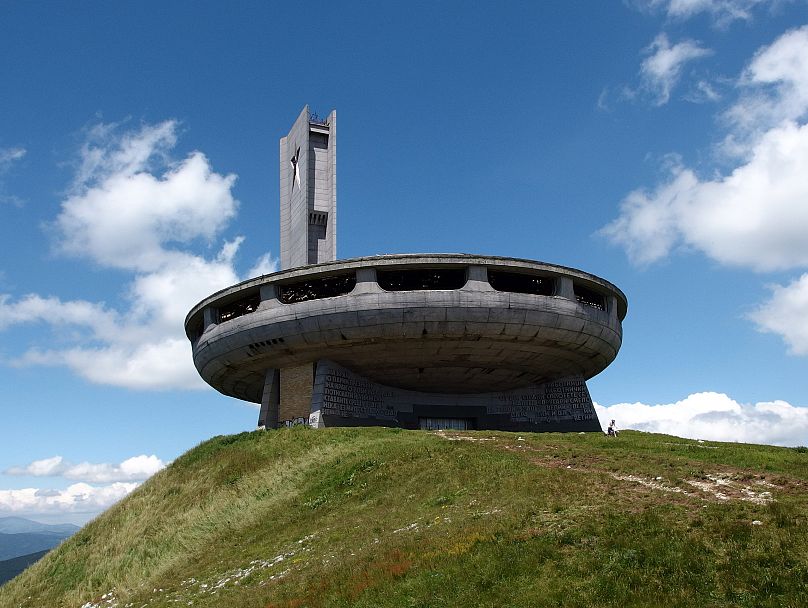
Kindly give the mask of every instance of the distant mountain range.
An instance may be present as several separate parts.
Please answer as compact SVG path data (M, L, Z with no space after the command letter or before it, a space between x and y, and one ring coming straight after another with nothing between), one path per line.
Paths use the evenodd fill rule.
M37 561L50 551L48 550L41 551L7 560L0 561L0 586L20 573L26 568Z
M46 524L18 517L0 517L0 584L14 577L26 567L40 558L49 550L77 531L79 527L72 524Z
M79 530L78 526L71 524L46 524L19 517L0 517L0 533L5 534L32 533L47 533L68 536Z
M51 549L61 543L68 535L62 535L46 533L30 533L4 534L0 533L0 560L5 560L43 550Z

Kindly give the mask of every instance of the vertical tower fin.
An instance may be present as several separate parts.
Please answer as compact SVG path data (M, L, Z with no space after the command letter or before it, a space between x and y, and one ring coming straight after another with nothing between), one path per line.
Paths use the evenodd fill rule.
M305 106L287 135L280 140L280 219L281 241L281 269L285 269L335 260L336 256L336 111L332 111L324 120L309 111L309 106Z

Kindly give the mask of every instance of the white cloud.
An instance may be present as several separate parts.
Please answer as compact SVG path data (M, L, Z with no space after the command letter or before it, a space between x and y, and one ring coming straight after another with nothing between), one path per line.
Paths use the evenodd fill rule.
M96 464L86 462L74 465L69 465L61 475L68 479L79 480L94 483L101 483L139 481L145 480L165 467L165 463L156 456L139 455L128 459L118 464L110 464L106 463Z
M0 177L7 173L15 162L23 158L27 152L24 148L18 147L0 148ZM21 206L22 202L19 197L12 195L6 194L5 189L5 184L0 180L0 203L9 203L17 206Z
M190 390L207 388L190 362L192 349L185 336L177 338L153 339L136 346L113 346L100 348L82 347L60 350L43 350L31 349L13 363L19 366L38 365L67 367L76 374L96 384L104 384L142 390L164 390L173 389Z
M765 271L808 267L808 182L804 172L808 162L808 126L785 123L765 133L751 151L751 158L728 175L701 181L690 168L674 167L669 179L650 191L638 190L630 193L621 204L619 217L603 229L602 233L625 248L633 261L640 264L648 264L668 255L677 244L701 251L721 263Z
M277 258L273 258L270 253L266 253L259 258L254 266L250 269L248 271L245 278L251 278L258 277L276 272L279 266L279 261Z
M155 455L139 455L127 459L118 464L81 462L77 464L71 463L59 456L34 461L24 466L13 467L2 472L6 475L44 477L58 477L79 481L64 489L32 488L0 490L0 513L30 514L96 513L104 510L131 492L145 480L166 466L164 462Z
M67 479L93 483L128 482L145 480L165 467L165 463L155 455L140 455L129 458L118 464L85 462L77 464L73 464L65 460L60 456L34 461L24 466L11 467L2 473L17 476L23 475L41 477L63 477Z
M0 148L0 173L4 172L14 162L24 157L27 152L24 148L18 147L12 148Z
M677 403L652 405L640 403L622 403L609 406L595 405L600 422L605 428L611 419L615 419L619 428L661 433L696 439L794 446L808 444L808 407L796 407L784 401L761 402L753 404L741 404L722 393L705 392L690 395Z
M742 92L740 99L726 112L726 117L735 130L730 137L745 142L786 121L797 121L804 117L808 109L808 25L785 33L770 45L759 50L741 75L739 82Z
M638 189L628 194L621 203L619 216L601 230L602 234L623 247L633 262L642 265L657 261L678 248L699 251L722 264L746 268L759 272L808 269L808 179L804 176L808 162L808 69L808 25L785 33L755 54L739 78L740 96L723 115L729 130L718 149L735 162L732 171L718 172L707 178L699 177L693 169L676 163L667 178L651 189ZM774 287L771 299L750 316L760 330L780 334L795 354L808 355L804 277L790 285Z
M702 47L697 41L687 40L671 45L665 33L660 33L644 51L647 56L641 63L640 73L643 80L643 86L654 96L656 105L663 105L669 101L671 92L680 79L683 67L689 62L713 53L709 49Z
M781 336L788 345L791 353L797 355L808 355L808 272L786 286L772 285L772 295L767 301L760 305L758 309L749 315L750 319L754 321L760 331L777 334Z
M59 299L52 297L44 298L33 293L13 303L7 294L0 294L0 330L15 324L46 321L55 325L68 325L91 326L95 328L98 336L102 338L112 335L116 330L116 326L119 320L114 312L105 310L104 305L80 300L62 303Z
M7 490L0 490L0 513L8 513L21 515L99 512L106 509L133 491L140 484L116 482L108 485L100 486L93 486L86 483L76 483L63 490L30 488Z
M64 460L60 455L55 457L38 460L32 462L24 467L13 467L4 471L4 474L13 475L50 476L60 475L64 468Z
M88 186L102 182L106 179L115 176L130 176L153 169L154 160L164 164L170 160L170 152L177 142L177 121L168 120L156 125L143 125L141 129L120 133L121 124L112 123L100 123L88 129L86 139L81 148L79 168L76 173L73 186L76 191L80 191Z
M742 93L739 99L726 113L731 130L723 145L731 141L742 160L731 172L706 179L699 178L693 170L679 165L674 167L668 179L650 190L640 189L629 194L622 202L620 216L602 231L614 241L624 246L632 259L641 264L653 262L667 255L678 245L701 251L719 262L765 271L808 267L808 206L808 183L803 174L808 162L808 126L798 121L808 110L808 34L808 26L784 34L771 45L760 50L748 65L741 80ZM765 126L765 130L751 134L752 124Z
M684 98L693 103L698 103L717 102L721 100L721 95L715 86L715 84L705 80L699 80Z
M67 346L32 347L13 361L19 365L63 365L91 382L141 389L196 389L205 387L192 365L189 345L183 331L183 322L188 310L205 296L241 280L234 263L243 236L223 243L213 258L194 253L194 244L207 245L218 237L235 215L238 204L232 194L235 176L216 174L203 154L195 151L181 161L172 161L169 154L177 142L177 123L168 121L155 125L146 125L135 131L121 133L118 125L100 125L91 129L81 153L74 182L53 225L59 252L88 260L103 267L124 271L123 306L79 300L65 301L57 297L33 294L16 299L0 293L0 330L11 325L26 323L47 324L60 335ZM274 262L266 253L249 272L271 270Z
M747 21L751 20L753 11L757 6L773 2L773 0L635 0L634 4L642 9L651 10L662 10L671 18L683 20L705 13L712 17L717 25L724 26L734 21L739 20Z
M232 175L222 176L212 171L207 159L201 152L194 152L180 162L166 161L166 155L176 142L176 123L168 121L155 126L146 126L136 133L128 133L116 139L107 130L97 143L83 147L83 161L72 194L64 201L55 225L60 235L59 247L65 252L90 259L104 266L150 272L170 263L177 252L167 246L187 243L199 238L210 240L216 236L235 215L237 204L231 193L236 177ZM163 160L158 166L164 171L160 176L150 173L159 158Z

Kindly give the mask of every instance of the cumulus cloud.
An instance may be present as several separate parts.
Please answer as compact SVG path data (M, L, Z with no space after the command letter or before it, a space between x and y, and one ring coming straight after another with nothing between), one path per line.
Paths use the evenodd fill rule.
M63 490L30 488L7 490L0 490L0 513L17 514L52 514L75 513L93 513L103 511L133 491L139 484L134 482L130 483L118 482L101 486L95 486L85 483L75 483Z
M808 355L808 272L786 286L776 285L771 286L772 296L748 316L757 326L760 331L779 335L788 345L791 353L797 355Z
M766 271L808 267L808 204L808 183L803 174L808 162L808 125L798 122L808 111L808 35L808 26L784 34L771 45L760 50L746 68L740 82L743 91L739 99L725 114L732 128L723 145L724 149L732 148L742 160L731 172L704 179L697 176L694 170L680 165L674 166L667 179L652 189L637 189L622 200L619 217L603 229L604 234L625 248L632 260L640 264L648 264L666 256L678 245L701 251L721 263Z
M783 401L760 402L753 404L742 404L721 393L706 392L693 394L678 402L669 404L621 403L609 406L594 405L601 424L605 428L612 419L616 420L619 428L669 434L694 439L793 446L808 444L808 407L798 407Z
M729 132L717 147L735 166L730 170L703 177L681 163L673 163L666 179L652 188L640 188L628 194L621 203L619 216L601 230L601 234L623 247L633 262L644 266L666 257L675 250L698 251L723 264L763 272L808 269L808 180L804 177L808 162L808 76L808 25L784 33L755 54L738 79L739 97L722 115ZM803 277L787 285L772 286L772 297L749 316L761 331L772 332L782 336L793 354L808 355L808 341L806 324L808 281Z
M236 214L238 204L232 193L236 176L215 173L203 153L195 152L176 162L170 155L177 142L177 124L173 120L124 132L119 125L99 125L91 129L80 153L75 177L53 226L57 252L124 273L123 304L118 305L32 294L18 298L0 294L0 330L21 323L47 324L64 339L58 347L33 347L13 360L18 365L63 365L91 382L141 389L189 389L205 387L194 369L182 324L189 308L206 296L253 274L271 272L278 266L268 253L260 257L244 278L237 273L235 261L243 237L220 243L217 254L205 256L194 250L214 243Z
M253 267L248 270L246 278L251 278L258 277L275 272L279 269L279 262L278 258L273 258L270 253L266 253L258 259Z
M23 467L12 467L4 471L4 474L14 475L48 476L55 475L59 475L63 469L63 459L60 455L55 457L33 461L29 464Z
M643 52L647 55L641 64L640 72L644 88L654 96L656 105L663 105L669 101L672 90L680 79L683 68L687 63L710 54L710 50L701 46L696 40L685 40L671 45L666 34L661 33L654 40Z
M92 140L82 148L82 163L71 195L64 200L56 224L60 236L59 247L65 252L90 259L106 267L151 272L173 262L179 253L171 245L188 243L198 238L213 239L236 214L237 204L231 193L236 177L232 175L223 176L213 172L206 157L198 151L179 162L166 161L167 155L176 142L176 125L172 120L157 125L144 127L135 133L127 133L116 139L108 129L92 130ZM156 175L149 171L161 169L163 173Z
M719 262L765 271L808 267L808 204L808 182L805 178L805 168L808 164L808 125L797 122L808 110L808 30L804 27L786 33L756 54L740 80L743 91L740 98L726 113L732 128L726 140L732 142L743 159L731 172L706 179L699 178L693 170L680 165L674 166L667 180L650 190L640 189L630 193L621 203L619 217L603 229L602 233L624 247L634 262L648 264L666 256L678 245L701 251ZM769 125L762 133L759 125Z
M47 320L56 325L78 325L95 326L100 337L112 335L116 330L116 325L119 319L113 311L107 311L102 304L79 300L62 303L59 299L52 297L44 298L37 295L29 295L15 302L6 294L1 294L0 300L0 330L15 324Z
M675 165L668 180L649 191L642 189L631 192L621 203L619 217L603 229L602 233L625 248L631 259L638 264L648 264L668 255L675 246L681 245L701 251L721 263L762 271L783 270L808 266L808 204L808 184L804 172L808 162L808 126L787 122L765 133L751 151L751 158L728 174L702 180L691 169Z
M117 464L84 462L76 464L71 463L58 456L34 461L26 465L12 467L4 471L4 474L18 476L55 477L63 477L67 479L93 483L128 482L145 480L165 467L165 463L155 455L138 455L125 460Z
M787 121L795 122L805 117L808 110L808 71L805 66L808 59L808 25L785 33L770 45L759 50L741 75L739 82L742 91L739 99L726 113L725 117L735 130L729 136L738 140L743 152L743 146L769 129Z

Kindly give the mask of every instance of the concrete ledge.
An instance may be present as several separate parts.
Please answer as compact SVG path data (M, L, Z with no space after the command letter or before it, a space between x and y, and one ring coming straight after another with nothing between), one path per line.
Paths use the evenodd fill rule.
M465 255L430 255L383 256L333 262L298 268L247 281L213 295L196 306L187 317L186 329L193 346L194 363L204 379L222 393L260 404L269 370L300 368L320 360L329 360L382 385L417 391L459 394L512 390L569 377L589 378L600 372L615 358L623 339L621 321L626 309L625 295L610 283L581 271L532 261ZM376 283L376 268L412 269L465 267L467 282L459 289L386 291ZM357 281L351 293L284 304L277 299L277 286L354 271ZM495 290L487 281L488 268L552 278L557 282L554 295L539 295ZM216 316L219 309L253 299L260 293L259 307L222 322ZM577 302L572 287L577 283L602 295L606 310Z
M327 277L353 271L357 276L357 286L353 289L356 295L363 294L374 295L383 291L375 281L376 269L414 269L428 266L449 268L460 267L467 269L467 284L460 290L461 294L451 297L461 297L468 291L484 291L498 293L483 278L485 268L537 274L557 279L557 300L575 301L572 285L574 281L589 289L602 293L609 303L614 302L618 319L622 321L627 312L627 301L625 295L613 284L601 278L577 269L530 260L493 256L483 256L468 254L398 254L349 259L293 268L248 280L222 290L206 298L190 311L185 322L187 336L193 341L200 329L208 326L202 318L204 309L214 309L239 299L248 293L260 293L261 300L282 306L277 300L277 285L302 280ZM411 294L413 306L420 302L420 295L412 295L416 292L396 292ZM525 294L512 294L517 297Z

